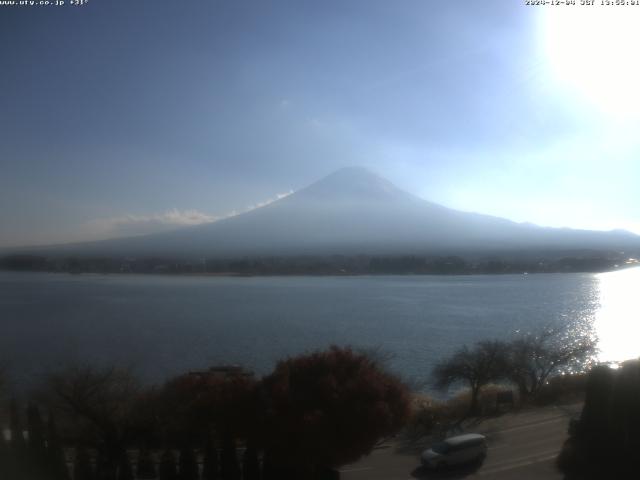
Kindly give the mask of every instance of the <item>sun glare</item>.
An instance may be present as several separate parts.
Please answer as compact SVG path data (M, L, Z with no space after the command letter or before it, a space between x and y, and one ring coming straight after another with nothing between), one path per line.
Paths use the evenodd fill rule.
M637 287L640 281L640 266L616 272L598 274L599 286L600 308L596 315L595 330L598 337L598 346L600 351L599 360L605 362L613 362L640 357L640 351L636 340L640 337L640 324L638 320L638 302Z
M544 50L554 77L566 87L604 112L620 116L640 115L640 63L638 53L640 42L640 6L626 8L622 7L593 5L569 8L549 8L544 12L542 24L543 28L542 34Z

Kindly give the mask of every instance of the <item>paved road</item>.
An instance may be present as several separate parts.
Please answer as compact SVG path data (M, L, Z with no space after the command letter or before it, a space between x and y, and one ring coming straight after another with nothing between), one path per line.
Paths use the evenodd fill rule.
M568 422L571 417L579 413L581 405L561 408L554 407L513 414L506 414L499 417L465 425L465 430L487 434L489 450L486 459L482 465L453 469L443 472L431 472L420 467L419 453L427 444L408 449L396 443L385 445L357 463L344 467L341 471L342 480L414 480L447 479L451 480L473 477L490 480L559 480L563 477L555 469L554 461L567 435Z

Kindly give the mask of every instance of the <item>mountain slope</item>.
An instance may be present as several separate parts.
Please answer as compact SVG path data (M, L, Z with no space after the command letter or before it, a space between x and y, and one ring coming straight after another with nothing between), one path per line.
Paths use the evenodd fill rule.
M614 250L640 247L640 237L623 231L603 232L579 230L544 228L529 224L521 224L491 216L453 210L421 199L396 187L388 181L362 168L353 167L340 170L303 189L261 208L216 222L159 234L63 246L53 249L58 253L85 255L216 257L232 256L306 254L403 254L453 253L461 251L565 250L572 249Z

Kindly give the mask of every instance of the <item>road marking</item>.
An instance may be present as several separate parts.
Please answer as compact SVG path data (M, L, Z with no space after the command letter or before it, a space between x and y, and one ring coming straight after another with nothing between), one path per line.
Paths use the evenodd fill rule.
M551 419L539 422L534 423L530 423L523 425L505 428L506 429L489 431L486 434L490 435L498 433L516 431L514 430L519 430L537 427L548 424L552 423L556 423L563 420L567 421L567 417L563 416L559 416Z
M556 458L559 452L555 451L553 453L547 452L515 460L516 463L509 464L511 462L501 462L506 465L495 467L490 467L485 470L478 471L478 475L488 475L518 468L550 460Z
M559 453L559 449L555 449L553 450L549 450L542 452L529 454L521 457L504 460L498 462L492 463L487 468L495 468L495 467L516 462L526 461L535 458L548 455L554 453L557 455Z
M511 442L503 441L496 445L492 445L488 447L488 450L491 451L507 448L519 449L524 448L532 448L541 445L547 445L554 442L554 440L557 440L559 445L561 445L561 440L567 435L563 432L562 438L549 438L550 436L548 434L547 438L540 438L526 439L523 441L515 442Z

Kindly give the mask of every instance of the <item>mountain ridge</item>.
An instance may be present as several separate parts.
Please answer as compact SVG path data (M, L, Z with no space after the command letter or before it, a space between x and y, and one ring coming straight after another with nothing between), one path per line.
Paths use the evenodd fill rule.
M640 237L630 232L617 230L606 232L560 228L542 227L528 223L520 223L489 215L452 209L423 199L399 188L386 179L362 167L346 167L269 204L235 216L208 223L181 228L167 232L89 242L40 247L23 247L15 251L53 255L70 255L217 257L274 255L392 254L407 253L425 254L466 251L557 250L567 249L608 250L640 249Z

